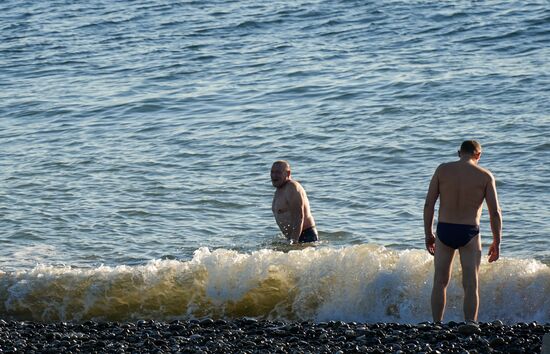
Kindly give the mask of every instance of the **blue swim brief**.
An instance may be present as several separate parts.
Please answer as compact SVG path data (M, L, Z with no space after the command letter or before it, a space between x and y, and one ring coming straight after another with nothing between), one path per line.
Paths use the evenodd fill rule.
M311 242L315 242L319 240L317 231L315 226L309 228L302 231L299 238L299 243Z
M442 243L452 248L457 249L466 245L472 239L479 234L479 225L454 224L452 223L438 222L436 231L437 237Z

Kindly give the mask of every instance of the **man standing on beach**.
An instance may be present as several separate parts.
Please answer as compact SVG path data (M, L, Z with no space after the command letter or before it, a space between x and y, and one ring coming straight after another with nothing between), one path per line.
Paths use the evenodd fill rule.
M495 180L491 172L477 165L482 152L480 143L473 140L463 141L458 153L459 161L441 164L436 170L431 180L424 208L424 224L426 248L434 257L434 281L431 299L432 314L434 322L442 321L446 302L446 289L451 277L452 262L457 248L459 252L463 275L464 301L463 310L466 321L477 321L479 301L478 286L478 277L481 258L481 246L479 226L483 200L485 200L488 208L493 240L488 252L489 263L499 259L502 224L501 212L498 201ZM433 232L434 207L438 198L440 198L437 232L437 240Z
M304 188L296 181L292 180L290 165L287 161L279 160L273 163L271 170L271 180L273 185L276 189L272 204L272 211L279 228L291 244L318 241L318 235L313 217L311 213L308 199Z

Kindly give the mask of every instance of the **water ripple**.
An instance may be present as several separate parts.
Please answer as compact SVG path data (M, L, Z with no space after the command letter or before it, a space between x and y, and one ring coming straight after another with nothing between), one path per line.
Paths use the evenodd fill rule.
M115 3L17 2L10 0L0 3L0 71L2 75L0 95L0 199L3 266L28 266L28 259L13 259L30 242L49 245L56 252L41 252L35 260L75 264L131 262L169 255L188 257L200 246L240 247L251 251L278 235L270 210L272 190L268 177L271 161L284 157L292 162L294 176L306 186L321 233L330 241L324 246L374 242L405 248L422 247L421 210L427 184L438 162L454 159L459 142L466 138L478 138L484 145L483 165L494 171L505 212L508 254L546 259L548 225L537 215L548 196L548 98L548 8L537 2L501 2L481 7L467 3L309 1L287 2L119 2ZM523 234L541 243L525 247Z

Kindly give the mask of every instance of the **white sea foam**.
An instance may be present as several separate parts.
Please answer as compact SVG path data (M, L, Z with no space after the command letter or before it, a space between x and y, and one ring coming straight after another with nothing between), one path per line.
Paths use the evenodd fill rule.
M283 252L265 249L249 253L220 249L213 251L206 248L197 249L191 261L156 260L140 266L99 267L94 269L78 269L67 267L38 266L31 270L0 274L0 317L7 318L48 321L53 320L134 320L140 318L150 318L163 320L206 317L225 318L253 316L258 318L319 321L338 320L348 321L416 323L431 319L430 300L433 272L432 257L422 250L397 251L374 245L360 245L341 248L312 248ZM535 260L504 258L493 264L482 262L480 277L480 321L500 319L506 322L550 322L550 267ZM454 267L453 278L448 290L448 305L445 320L462 321L462 290L460 284L460 268L457 261Z

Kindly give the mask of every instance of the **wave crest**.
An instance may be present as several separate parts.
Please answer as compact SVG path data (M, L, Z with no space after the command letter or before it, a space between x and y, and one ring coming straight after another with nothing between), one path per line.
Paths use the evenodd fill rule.
M398 251L375 245L357 245L341 248L309 248L286 252L264 249L247 254L231 250L199 248L190 261L156 260L140 266L99 267L92 269L80 269L40 265L31 270L0 274L0 317L20 320L55 321L115 320L124 321L140 319L170 320L208 317L215 318L235 318L245 316L268 319L325 321L332 320L371 322L417 323L431 319L430 298L433 274L433 259L423 250ZM480 276L480 321L502 320L506 322L550 322L550 267L535 260L504 258L493 264L482 261ZM448 301L445 320L462 321L462 295L460 267L456 262L447 296Z

